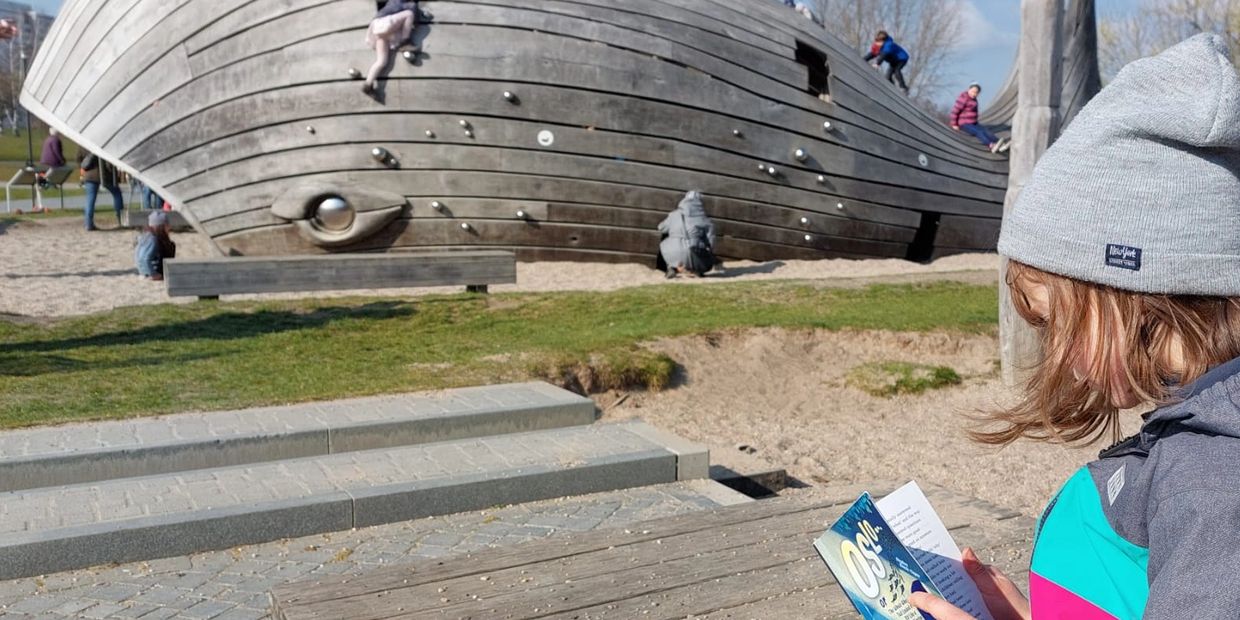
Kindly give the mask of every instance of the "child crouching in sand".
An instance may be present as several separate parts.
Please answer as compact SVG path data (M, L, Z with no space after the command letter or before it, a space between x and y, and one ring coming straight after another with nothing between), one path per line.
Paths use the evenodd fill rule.
M176 244L170 239L170 228L167 218L167 214L163 211L153 211L148 217L148 224L140 235L135 252L135 261L140 275L146 278L157 281L163 280L163 262L167 259L175 258L176 250Z
M1224 42L1214 35L1199 35L1161 54L1129 65L1079 116L1042 159L1003 228L998 250L1011 260L1007 281L1018 313L1038 329L1045 354L1026 387L1023 403L992 416L993 426L975 436L984 443L1004 445L1023 437L1052 441L1087 441L1117 434L1122 411L1143 404L1156 405L1137 434L1111 446L1067 481L1039 519L1032 556L1028 601L1010 581L966 551L964 561L996 619L1240 618L1240 589L1233 587L1240 565L1240 83ZM969 615L922 592L910 600L939 620L964 620Z

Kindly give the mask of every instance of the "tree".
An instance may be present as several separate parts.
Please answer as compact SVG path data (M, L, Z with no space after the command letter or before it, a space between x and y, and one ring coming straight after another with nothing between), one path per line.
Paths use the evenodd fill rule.
M960 0L855 0L825 3L824 11L826 28L864 55L878 30L886 30L904 47L908 49L912 58L904 73L913 99L925 102L933 101L945 85L945 69L949 67L964 33L964 25L958 5Z
M1126 15L1104 15L1099 23L1099 49L1101 69L1105 79L1110 79L1125 65L1134 60L1156 54L1195 34L1209 32L1220 34L1227 42L1235 59L1240 50L1240 0L1144 0L1136 10Z

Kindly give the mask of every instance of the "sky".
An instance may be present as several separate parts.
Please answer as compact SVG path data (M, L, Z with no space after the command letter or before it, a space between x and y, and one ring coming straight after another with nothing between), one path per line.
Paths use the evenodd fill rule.
M957 70L950 73L949 78L956 78L961 84L960 91L972 81L977 81L984 86L980 104L984 107L1002 86L1015 59L1016 49L1019 40L1020 2L1016 0L960 0L960 6L965 15L966 31L970 33L968 39L963 42L958 54ZM1122 14L1133 9L1139 4L1139 0L1096 0L1098 16ZM848 0L831 0L839 3ZM948 93L954 99L955 93Z
M962 83L961 89L974 79L983 85L982 105L986 104L1002 85L1014 61L1019 34L1019 0L960 0L960 6L965 15L968 37L961 46L956 70L948 76ZM1096 0L1099 16L1121 14L1135 7L1140 0ZM26 0L42 11L51 14L57 12L63 0ZM834 2L847 2L847 0L830 0Z

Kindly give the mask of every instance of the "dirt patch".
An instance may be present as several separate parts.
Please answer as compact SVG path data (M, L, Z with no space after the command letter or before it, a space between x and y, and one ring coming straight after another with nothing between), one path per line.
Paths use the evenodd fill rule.
M965 436L968 414L994 408L1015 397L1001 385L994 370L998 343L993 336L945 334L899 334L875 332L793 332L778 330L753 331L660 341L652 346L683 365L679 387L659 393L631 393L625 398L599 399L607 420L639 417L659 427L710 446L713 451L736 450L740 444L756 450L755 455L787 468L792 476L812 484L914 479L939 484L1035 516L1063 481L1097 453L1097 447L1077 448L1022 441L1002 450L976 445ZM895 359L953 368L963 377L960 384L918 394L876 397L846 385L847 372L856 366Z

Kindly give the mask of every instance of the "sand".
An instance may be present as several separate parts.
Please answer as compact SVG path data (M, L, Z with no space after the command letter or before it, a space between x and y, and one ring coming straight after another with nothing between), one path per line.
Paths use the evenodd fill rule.
M789 474L808 484L900 482L912 479L940 485L1036 516L1060 484L1083 464L1094 458L1100 446L1076 448L1025 441L1000 449L978 445L966 438L967 416L1009 403L1016 395L1001 384L994 368L999 344L993 336L867 332L793 332L765 329L708 337L681 338L652 344L684 365L683 384L661 393L613 394L599 400L607 420L636 417L712 448L712 462L727 461L727 453L746 445L767 462L787 468ZM963 384L913 396L879 398L844 385L847 370L870 361L905 361L950 366L964 378ZM1139 416L1132 414L1128 431L1139 427Z
M132 259L137 232L125 230L84 231L79 218L55 218L0 226L0 313L40 317L56 317L94 313L119 307L165 303L191 303L194 299L169 299L162 284L139 278ZM750 280L866 278L984 270L995 273L999 257L985 254L949 257L925 266L900 260L850 260L747 262L728 263L722 273L705 278L679 277L673 285L699 285ZM518 284L491 287L494 292L521 291L614 290L619 288L666 283L663 275L652 268L634 264L620 265L571 263L523 263L518 265ZM458 288L363 290L323 293L225 297L229 299L274 299L360 295L409 296L462 291ZM197 234L174 234L180 257L206 257L214 254L205 237ZM101 213L95 219L106 227L111 213Z
M990 408L1014 396L998 382L994 371L997 343L993 337L938 334L841 333L757 330L740 333L672 340L651 344L684 365L682 384L665 392L600 395L606 419L641 417L660 427L711 446L718 462L742 444L756 448L755 456L787 468L790 474L811 485L916 479L943 485L1034 516L1064 478L1096 453L1096 448L1074 449L1024 441L1002 450L980 447L964 437L964 414ZM131 255L137 235L132 231L84 232L76 217L0 225L0 312L35 317L57 317L92 313L122 306L169 303L163 285L137 277ZM706 285L722 282L777 279L904 278L915 281L936 274L971 274L992 280L999 261L993 254L950 257L925 266L896 260L788 261L728 264L723 276L673 281L672 285ZM605 290L666 283L661 273L639 265L536 263L518 265L518 285L493 288L497 291ZM966 377L963 385L916 396L879 399L843 385L844 373L860 363L882 360L916 361L950 366ZM210 256L210 245L198 234L179 234L174 236L182 256ZM384 296L415 295L438 291L422 289L373 292Z

